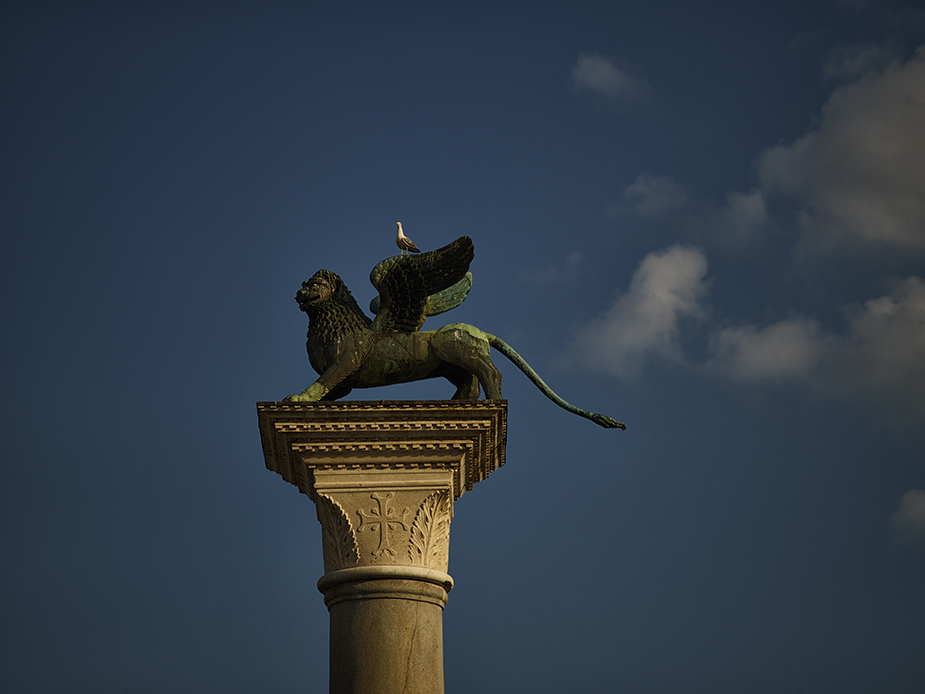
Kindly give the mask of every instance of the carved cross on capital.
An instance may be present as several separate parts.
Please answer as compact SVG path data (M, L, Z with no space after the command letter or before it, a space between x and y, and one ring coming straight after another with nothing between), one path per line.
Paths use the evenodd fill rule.
M380 535L379 544L372 554L379 559L386 552L394 557L396 552L392 549L388 530L401 528L406 531L410 529L404 518L410 513L410 509L404 508L398 516L394 507L389 507L389 502L394 496L394 492L373 492L370 497L377 501L378 507L370 510L367 515L361 510L356 510L360 520L359 532L363 530L364 526L373 531L379 530Z

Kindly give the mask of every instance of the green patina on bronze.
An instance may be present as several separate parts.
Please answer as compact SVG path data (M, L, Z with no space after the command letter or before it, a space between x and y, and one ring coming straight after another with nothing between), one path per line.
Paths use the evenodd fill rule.
M305 282L295 297L301 310L309 314L307 348L311 365L321 377L299 394L287 396L286 401L336 400L347 395L354 388L369 388L440 377L457 387L452 399L477 400L481 388L487 399L501 399L501 375L489 357L492 346L513 362L546 396L561 407L604 427L625 429L625 425L609 417L580 409L559 397L512 347L496 336L467 324L455 323L433 331L420 331L426 318L454 308L464 301L473 281L468 269L475 253L471 238L463 236L445 247L415 256L395 256L378 263L369 277L380 294L370 305L377 318L371 320L363 313L339 275L322 269Z

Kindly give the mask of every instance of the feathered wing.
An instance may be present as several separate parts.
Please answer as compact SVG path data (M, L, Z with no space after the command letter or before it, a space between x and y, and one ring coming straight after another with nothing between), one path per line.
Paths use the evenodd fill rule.
M469 266L474 256L474 246L469 236L463 236L442 248L415 256L396 256L380 262L372 271L369 279L379 292L380 303L377 316L370 328L379 331L415 332L420 330L428 314L428 298L446 290L462 282L462 286L456 293L462 296L454 306L461 302L471 283L471 277L465 282Z
M443 291L428 296L424 311L426 317L436 316L457 307L464 302L472 286L473 278L471 270L458 282ZM380 312L381 298L378 294L371 301L369 307L371 312L376 315Z

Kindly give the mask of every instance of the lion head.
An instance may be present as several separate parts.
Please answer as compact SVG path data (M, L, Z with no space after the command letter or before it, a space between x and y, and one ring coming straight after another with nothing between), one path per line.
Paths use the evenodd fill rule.
M302 287L297 293L295 298L301 310L307 312L312 307L328 301L340 290L345 290L349 293L340 277L331 271L319 270L309 279L303 282Z
M310 279L305 281L295 297L300 309L308 314L312 325L326 336L368 328L371 321L362 311L343 281L336 273L323 269L316 272Z

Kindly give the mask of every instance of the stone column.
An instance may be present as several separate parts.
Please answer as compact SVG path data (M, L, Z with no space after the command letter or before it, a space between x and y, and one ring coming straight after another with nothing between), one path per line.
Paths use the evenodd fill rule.
M330 693L335 694L443 694L442 611L454 582L448 574L449 531L455 499L503 464L506 435L506 401L349 401L308 403L267 402L256 405L266 465L314 501L321 526L325 575L317 582L330 614Z

